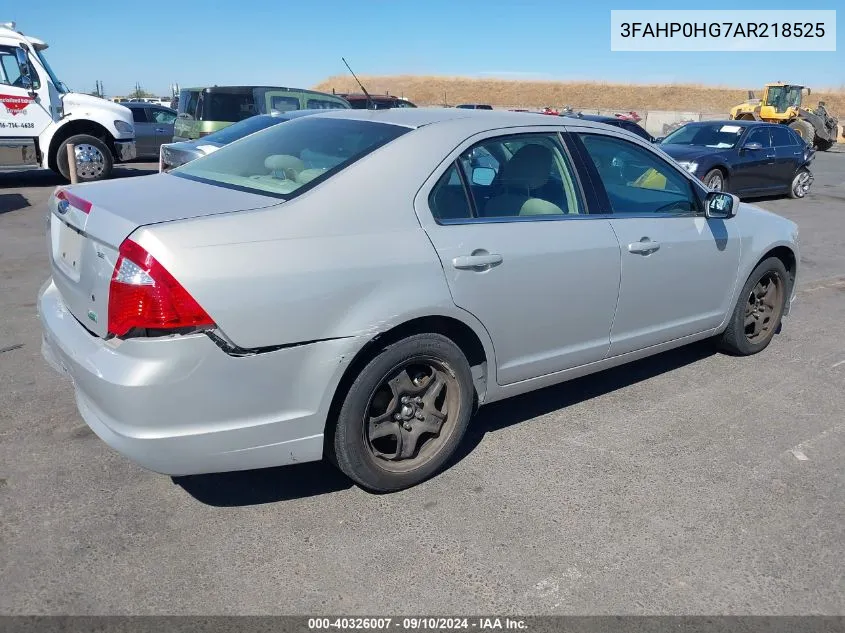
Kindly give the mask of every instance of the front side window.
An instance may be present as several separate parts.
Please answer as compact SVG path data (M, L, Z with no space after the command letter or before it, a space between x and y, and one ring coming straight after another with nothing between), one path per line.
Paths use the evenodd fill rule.
M583 133L579 135L597 171L609 199L613 214L651 214L655 213L682 214L695 213L699 208L690 181L675 168L655 153L627 140L604 135Z
M771 139L768 127L763 127L757 128L751 130L745 143L760 143L763 148L767 148L772 147Z
M165 110L160 109L156 109L152 111L152 117L155 122L161 124L173 124L176 118L176 114Z
M0 84L21 88L25 88L24 83L22 70L18 62L14 47L0 47ZM36 89L40 88L40 83L36 72L31 63L28 64L30 76L33 82L32 89Z
M148 121L145 108L130 108L133 118L134 123L145 123Z
M179 114L184 114L189 119L194 120L196 116L197 107L199 99L199 91L180 91L178 106L177 110Z
M264 193L287 199L293 197L302 188L325 180L355 161L408 132L409 128L374 122L339 119L317 116L298 118L256 133L175 169L170 174L216 185L257 193Z

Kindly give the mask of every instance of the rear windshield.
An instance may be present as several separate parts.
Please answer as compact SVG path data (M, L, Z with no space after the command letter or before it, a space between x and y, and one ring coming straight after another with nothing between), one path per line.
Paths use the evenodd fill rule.
M303 186L309 188L330 177L352 163L409 131L408 128L375 122L329 118L321 116L309 116L295 119L269 128L230 144L213 153L190 162L168 173L174 175L225 187L288 199L294 197Z
M230 93L213 91L202 94L200 109L200 118L204 121L237 122L257 114L253 93Z
M287 120L282 118L266 115L257 115L234 124L204 137L202 142L211 142L225 145L258 131Z

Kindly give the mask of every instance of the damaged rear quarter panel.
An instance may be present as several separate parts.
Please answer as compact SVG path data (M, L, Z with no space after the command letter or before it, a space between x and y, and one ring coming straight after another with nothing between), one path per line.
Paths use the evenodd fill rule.
M417 191L450 148L444 148L439 137L428 143L415 130L359 161L303 195L268 208L161 224L142 228L132 237L158 259L205 309L230 341L243 348L257 348L341 337L372 336L415 317L440 314L456 316L464 314L453 303L438 256L416 217L412 202ZM486 347L490 346L479 323L463 318L482 338Z

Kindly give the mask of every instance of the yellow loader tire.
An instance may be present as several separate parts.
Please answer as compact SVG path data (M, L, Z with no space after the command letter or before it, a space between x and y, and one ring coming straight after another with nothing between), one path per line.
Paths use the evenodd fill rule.
M814 144L815 130L811 123L802 119L798 119L789 123L789 127L801 137L807 144L811 146Z

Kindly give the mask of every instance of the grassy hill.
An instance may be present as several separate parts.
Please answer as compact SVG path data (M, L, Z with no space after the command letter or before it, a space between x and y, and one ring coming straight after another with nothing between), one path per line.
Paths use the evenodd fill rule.
M623 110L678 110L700 112L727 113L732 106L746 101L748 89L754 90L759 98L762 93L762 84L744 89L695 85L646 85L575 82L528 81L428 76L399 75L395 76L360 76L370 93L386 93L403 96L420 105L456 105L460 103L486 103L496 106L518 107L571 106L577 108ZM813 107L821 100L825 101L827 109L841 120L845 118L845 90L813 91L806 104ZM317 91L361 92L349 75L338 75L327 79L316 86Z

